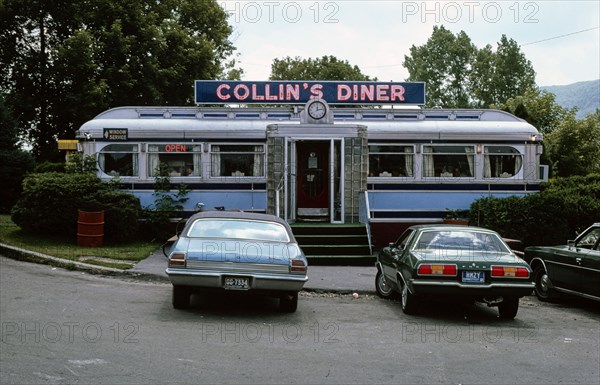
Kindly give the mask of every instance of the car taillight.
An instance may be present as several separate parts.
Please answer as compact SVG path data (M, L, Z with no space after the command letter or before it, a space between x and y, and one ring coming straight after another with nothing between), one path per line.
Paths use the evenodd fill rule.
M529 270L523 267L503 266L491 266L491 277L507 277L528 278L529 276Z
M290 273L299 274L306 274L307 266L304 260L299 258L295 258L291 260L290 265Z
M457 266L452 264L447 265L439 264L421 264L417 271L418 275L433 275L452 276L456 276L457 272Z
M169 257L168 266L171 267L185 267L185 254L183 253L174 253Z

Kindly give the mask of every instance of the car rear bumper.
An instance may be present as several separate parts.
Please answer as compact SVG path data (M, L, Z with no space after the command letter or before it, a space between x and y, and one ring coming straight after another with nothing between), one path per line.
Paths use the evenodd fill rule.
M532 282L510 283L470 284L464 284L459 282L443 281L435 281L409 280L409 287L414 294L421 295L441 295L472 296L476 297L481 296L487 296L522 297L532 294L535 284Z
M200 288L210 288L215 289L224 288L225 277L232 277L249 278L249 291L255 290L266 291L285 291L296 292L302 290L304 284L308 281L308 277L304 275L280 274L258 273L226 272L221 272L185 269L177 268L167 268L166 272L172 284Z

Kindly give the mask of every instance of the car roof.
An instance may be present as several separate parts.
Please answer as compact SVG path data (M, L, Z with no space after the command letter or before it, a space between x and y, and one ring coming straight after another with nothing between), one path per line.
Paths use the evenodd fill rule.
M289 235L291 242L296 242L294 235L288 223L281 218L273 215L267 214L238 211L226 211L217 210L213 211L204 211L192 215L187 222L187 228L196 220L201 219L219 218L220 219L232 219L251 220L273 222L283 225Z
M426 224L424 225L418 225L410 226L409 229L419 230L423 231L424 230L434 230L438 231L445 230L452 230L475 231L480 231L496 233L495 231L490 229L474 226L459 225L443 224Z

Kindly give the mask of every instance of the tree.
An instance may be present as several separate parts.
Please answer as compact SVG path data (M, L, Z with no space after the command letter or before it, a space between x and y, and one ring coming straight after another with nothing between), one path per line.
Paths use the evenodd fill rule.
M432 107L438 106L450 108L466 108L470 106L469 87L469 74L476 50L469 37L462 31L455 36L454 34L443 26L434 26L432 34L426 44L418 47L413 45L410 49L410 55L405 57L403 64L410 73L407 81L423 81L427 83L427 106Z
M227 13L213 0L85 0L74 2L63 0L5 0L0 3L0 89L7 97L7 104L11 106L25 135L33 144L34 153L38 159L51 159L57 156L56 139L72 137L79 126L102 110L121 105L178 105L191 103L193 99L192 85L194 79L214 79L224 74L239 75L232 66L226 67L225 63L234 49L228 38L232 31L227 21Z
M432 34L427 43L421 46L412 46L403 63L409 72L408 81L423 81L427 83L427 107L439 106L449 108L467 108L471 107L486 108L493 104L499 104L514 96L521 95L529 88L535 87L535 73L530 61L526 59L517 43L512 39L502 36L495 52L489 44L479 50L463 30L455 35L443 26L434 26Z
M582 120L576 120L574 111L573 109L561 123L559 127L546 136L546 146L552 166L553 176L567 177L574 175L586 175L594 173L600 174L600 110L596 110L595 114L591 114Z
M335 80L358 81L363 81L378 80L363 74L357 65L352 66L347 60L342 61L333 56L324 56L320 58L310 59L303 59L299 57L292 58L288 57L281 59L274 59L271 69L270 80Z
M17 201L22 191L22 182L26 173L33 169L33 159L30 153L20 149L17 126L15 121L5 104L2 94L0 94L0 177L3 186L0 190L0 212L5 213L9 212L11 208Z
M483 93L478 100L479 105L486 107L492 104L496 104L501 103L514 96L524 94L526 90L535 87L535 73L531 63L520 50L519 46L514 39L509 39L503 34L493 57L492 66L491 87L495 92L491 93L491 98L485 98ZM486 78L478 80L481 84ZM487 64L484 62L479 65Z
M548 134L560 126L562 121L576 112L573 110L567 110L555 102L555 95L550 92L536 88L529 88L522 94L516 95L497 105L491 106L511 113L514 115L527 121L534 126L543 134Z

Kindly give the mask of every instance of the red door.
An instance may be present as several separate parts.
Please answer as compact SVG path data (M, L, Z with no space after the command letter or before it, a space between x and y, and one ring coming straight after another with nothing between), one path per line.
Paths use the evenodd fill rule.
M297 142L296 146L297 154L297 207L299 216L326 216L329 212L329 141L320 141L318 142Z

